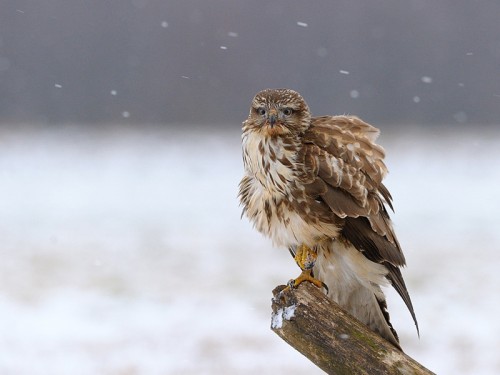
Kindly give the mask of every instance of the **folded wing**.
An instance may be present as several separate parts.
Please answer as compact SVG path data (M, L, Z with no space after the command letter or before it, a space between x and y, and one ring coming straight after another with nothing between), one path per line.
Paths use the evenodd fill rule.
M370 260L384 265L388 271L387 277L406 304L418 329L418 325L410 298L399 268L405 265L405 259L393 229L386 205L392 209L392 197L382 181L387 173L387 169L383 161L385 155L383 148L374 143L379 133L378 129L353 116L325 116L312 118L312 125L303 135L303 146L298 160L304 164L304 175L301 176L307 195L325 203L336 216L343 219L341 235Z

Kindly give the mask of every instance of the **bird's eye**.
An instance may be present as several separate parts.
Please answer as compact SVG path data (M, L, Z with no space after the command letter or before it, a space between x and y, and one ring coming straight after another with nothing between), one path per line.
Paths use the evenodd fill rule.
M266 109L263 107L258 107L260 108L256 108L258 109L256 110L258 114L262 116L266 115Z
M282 113L286 116L290 116L293 112L294 111L290 108L284 108L282 111Z

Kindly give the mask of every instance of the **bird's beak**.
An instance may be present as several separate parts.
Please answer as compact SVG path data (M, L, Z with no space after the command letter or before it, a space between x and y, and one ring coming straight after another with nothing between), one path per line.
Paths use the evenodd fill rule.
M272 128L273 128L277 121L278 115L276 110L270 110L268 116L268 121L271 127Z

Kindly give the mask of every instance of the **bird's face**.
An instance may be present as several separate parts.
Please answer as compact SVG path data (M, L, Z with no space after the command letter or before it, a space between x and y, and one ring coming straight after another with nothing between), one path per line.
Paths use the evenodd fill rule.
M253 100L248 119L244 124L244 128L262 133L264 136L273 137L287 135L297 135L303 133L309 126L311 117L309 112L309 108L303 98L297 92L287 89L266 89L256 94Z

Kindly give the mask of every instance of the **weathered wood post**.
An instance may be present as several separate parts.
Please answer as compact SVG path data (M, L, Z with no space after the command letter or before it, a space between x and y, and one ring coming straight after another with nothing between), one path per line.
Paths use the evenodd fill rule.
M318 288L309 283L305 282L296 289L289 288L283 291L284 286L278 286L273 292L271 329L290 345L300 352L328 374L365 374L369 375L382 374L426 375L433 373L383 339L326 297Z

